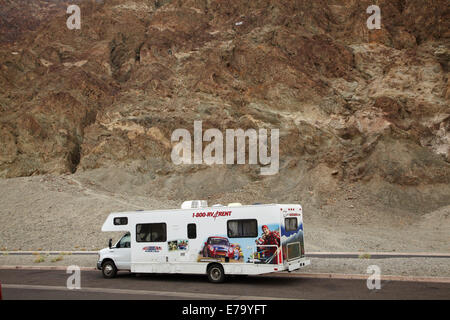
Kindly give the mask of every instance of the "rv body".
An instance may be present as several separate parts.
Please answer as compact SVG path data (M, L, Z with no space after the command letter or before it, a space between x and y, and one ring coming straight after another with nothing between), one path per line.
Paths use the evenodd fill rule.
M102 231L119 231L127 233L113 246L100 250L97 268L103 271L105 277L113 277L118 270L126 270L135 273L168 273L191 274L207 274L212 282L222 282L224 275L253 275L283 271L292 271L309 264L309 260L305 259L303 231L302 207L297 204L288 205L274 204L241 206L235 205L195 208L111 213L102 226ZM211 271L212 266L216 269Z

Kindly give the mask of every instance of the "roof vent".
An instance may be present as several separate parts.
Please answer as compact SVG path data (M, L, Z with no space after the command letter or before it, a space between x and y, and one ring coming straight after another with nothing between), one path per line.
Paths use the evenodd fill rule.
M181 206L182 209L189 209L200 208L204 208L208 206L208 205L206 200L191 200L187 201L184 201Z
M240 203L230 203L229 202L228 207L238 207L243 205Z

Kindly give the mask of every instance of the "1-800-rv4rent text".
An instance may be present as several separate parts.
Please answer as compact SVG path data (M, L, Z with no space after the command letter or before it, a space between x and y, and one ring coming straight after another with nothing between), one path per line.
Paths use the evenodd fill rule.
M118 271L124 270L136 273L167 273L190 274L206 274L211 282L223 282L226 275L253 275L284 271L292 271L309 264L309 260L305 259L303 230L302 207L297 204L276 204L244 205L234 203L227 206L217 205L207 207L206 201L185 201L180 209L110 213L102 227L102 231L119 231L126 232L113 247L111 240L108 248L100 250L97 268L102 271L105 278L113 278Z

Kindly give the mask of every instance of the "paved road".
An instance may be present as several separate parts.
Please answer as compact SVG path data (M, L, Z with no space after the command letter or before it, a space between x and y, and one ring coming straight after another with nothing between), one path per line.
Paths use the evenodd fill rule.
M450 299L450 283L434 283L395 281L382 281L380 290L368 290L364 280L322 279L269 276L239 277L230 278L225 284L209 284L205 276L189 275L142 275L138 276L126 273L119 274L116 279L104 279L99 271L81 271L81 290L67 290L66 285L69 275L63 271L33 270L0 270L0 280L3 290L3 299L177 299L219 299L224 300L241 299L245 300L280 299Z

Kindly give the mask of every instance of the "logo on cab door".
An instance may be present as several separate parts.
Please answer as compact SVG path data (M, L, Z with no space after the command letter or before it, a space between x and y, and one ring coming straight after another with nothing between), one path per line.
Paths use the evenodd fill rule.
M163 249L162 248L161 246L146 246L148 247L143 247L142 250L144 250L146 252L159 252Z

